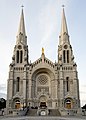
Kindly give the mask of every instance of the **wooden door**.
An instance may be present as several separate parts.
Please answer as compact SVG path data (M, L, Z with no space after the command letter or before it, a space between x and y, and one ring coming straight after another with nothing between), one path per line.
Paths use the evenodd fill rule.
M66 103L66 107L67 109L71 109L71 103Z
M20 103L16 103L15 108L18 109L20 108Z

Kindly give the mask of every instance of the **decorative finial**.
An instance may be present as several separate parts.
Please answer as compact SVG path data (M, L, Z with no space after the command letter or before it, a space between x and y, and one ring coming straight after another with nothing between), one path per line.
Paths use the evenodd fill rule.
M42 54L44 54L44 48L42 46Z
M66 7L64 6L66 5L62 5L62 8Z
M24 6L22 4L21 8L22 6L22 10Z

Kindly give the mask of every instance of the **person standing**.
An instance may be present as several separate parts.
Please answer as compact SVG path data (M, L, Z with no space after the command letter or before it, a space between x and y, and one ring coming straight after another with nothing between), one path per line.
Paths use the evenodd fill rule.
M4 109L2 107L2 115L4 115Z

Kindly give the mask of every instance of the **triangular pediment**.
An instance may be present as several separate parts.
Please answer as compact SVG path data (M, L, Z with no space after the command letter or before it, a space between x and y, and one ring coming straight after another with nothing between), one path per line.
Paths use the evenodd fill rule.
M41 63L46 64L50 66L54 67L54 63L50 60L44 56L42 54L42 56L31 64L34 66L35 66L39 64L43 64Z

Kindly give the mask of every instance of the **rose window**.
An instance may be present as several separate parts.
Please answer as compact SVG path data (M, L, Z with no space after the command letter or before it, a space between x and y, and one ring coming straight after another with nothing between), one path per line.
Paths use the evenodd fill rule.
M42 85L46 84L48 80L47 76L43 75L40 75L38 78L39 83Z

